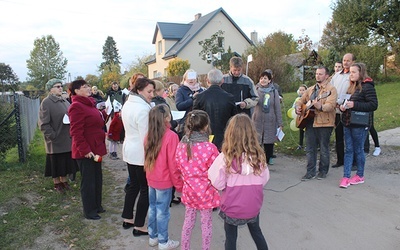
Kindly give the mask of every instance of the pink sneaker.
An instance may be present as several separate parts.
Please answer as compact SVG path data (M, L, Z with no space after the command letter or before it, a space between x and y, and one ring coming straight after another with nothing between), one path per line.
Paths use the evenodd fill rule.
M342 188L348 188L346 187L350 186L349 178L343 177L341 180L339 187Z
M364 177L361 177L357 175L354 175L354 176L350 178L349 182L351 185L355 185L359 184L364 183Z

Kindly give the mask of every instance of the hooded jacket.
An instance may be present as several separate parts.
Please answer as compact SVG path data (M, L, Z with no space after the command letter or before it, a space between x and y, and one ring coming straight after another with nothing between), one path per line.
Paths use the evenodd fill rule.
M263 202L264 192L263 188L270 178L269 170L266 165L260 175L255 175L252 168L249 163L245 161L237 168L239 173L226 173L226 166L224 153L220 153L213 163L208 171L208 177L215 188L222 191L221 198L221 211L231 218L240 219L248 219L253 218L258 215L261 209Z

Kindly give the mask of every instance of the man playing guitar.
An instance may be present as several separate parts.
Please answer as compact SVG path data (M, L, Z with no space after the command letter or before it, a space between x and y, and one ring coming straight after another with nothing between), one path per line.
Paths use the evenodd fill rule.
M305 113L303 108L314 109L314 113L313 117L307 120L305 126L306 130L305 132L307 155L307 172L302 179L304 181L316 178L316 170L318 145L320 149L320 158L318 172L318 179L324 179L329 171L330 157L330 151L329 144L332 131L334 127L335 117L335 110L337 98L337 93L336 88L327 81L329 77L329 70L325 67L319 67L316 71L316 84L308 89L296 103L296 114L300 115Z

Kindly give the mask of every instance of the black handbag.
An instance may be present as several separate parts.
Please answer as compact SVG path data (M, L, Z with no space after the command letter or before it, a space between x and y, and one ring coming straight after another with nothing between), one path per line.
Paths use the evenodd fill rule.
M351 125L368 126L369 126L369 112L353 111L351 111L350 122Z

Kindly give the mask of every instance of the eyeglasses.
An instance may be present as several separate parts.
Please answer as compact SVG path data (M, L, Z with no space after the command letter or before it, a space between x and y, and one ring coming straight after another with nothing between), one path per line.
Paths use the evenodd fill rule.
M64 86L60 85L54 85L53 88L62 88Z

